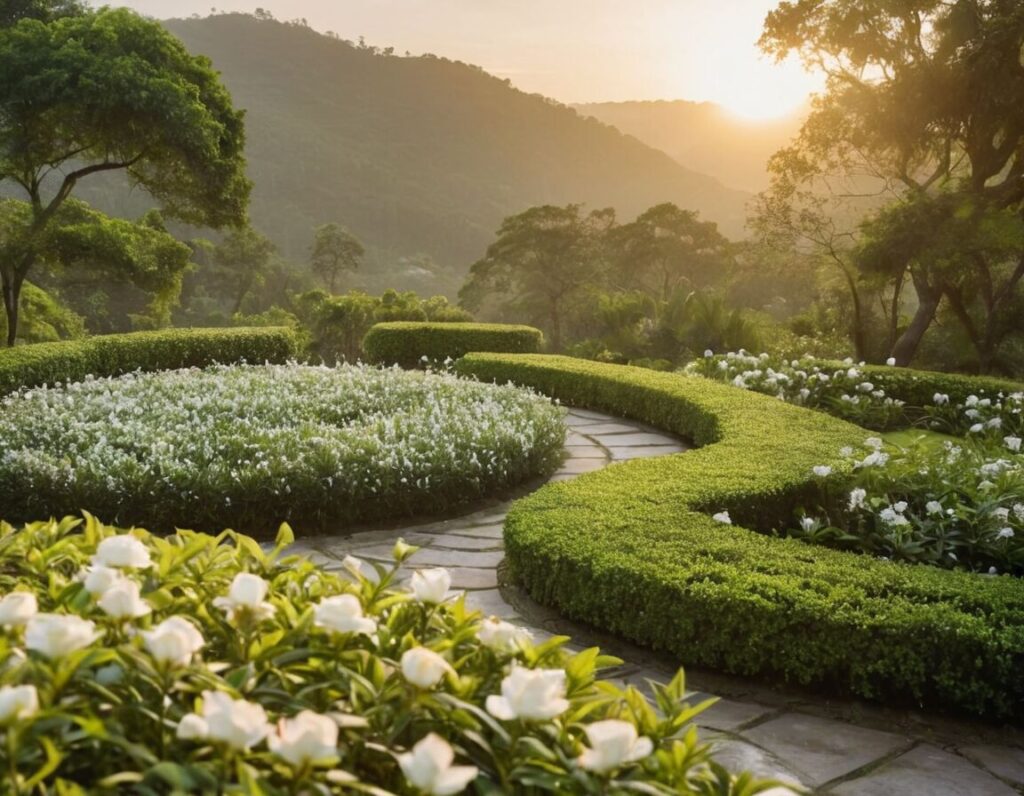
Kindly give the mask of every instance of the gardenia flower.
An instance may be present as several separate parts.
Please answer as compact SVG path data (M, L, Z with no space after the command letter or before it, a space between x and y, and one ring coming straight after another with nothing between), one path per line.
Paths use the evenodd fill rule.
M90 645L100 637L93 622L71 615L45 614L38 614L29 620L26 626L25 637L26 647L52 659L64 656Z
M1004 436L1004 442L1007 448L1013 452L1021 452L1022 438L1015 436Z
M1004 527L998 531L997 535L997 539L1006 539L1013 538L1015 534L1014 530L1009 527Z
M9 627L19 627L25 625L38 611L38 604L35 595L29 592L17 591L8 594L0 600L0 626Z
M933 403L940 406L948 404L950 400L949 396L947 394L937 393L933 397Z
M727 524L731 525L732 521L728 511L722 511L713 515L712 518L716 521L723 524Z
M628 763L643 759L653 753L653 742L648 737L639 737L635 726L627 721L611 719L594 722L584 727L590 748L585 749L578 759L581 768L598 773L604 773Z
M318 627L340 633L353 633L370 635L376 632L377 624L375 620L364 616L362 606L358 598L352 594L344 594L325 598L314 608L314 624Z
M332 761L337 758L337 748L339 729L337 723L332 719L309 710L303 710L293 718L279 720L275 730L268 738L268 746L272 752L296 768L320 761Z
M425 689L431 688L438 684L445 674L455 671L450 664L439 654L423 647L413 647L404 653L400 662L403 675L407 681L420 688Z
M125 534L105 538L100 543L92 560L96 564L107 567L140 569L149 568L152 564L148 548L138 539L131 535Z
M182 718L177 730L177 736L182 739L207 739L223 743L235 749L247 751L265 738L271 730L265 711L261 705L241 699L232 699L226 692L203 691L203 715L191 713Z
M888 357L885 364L891 367L896 365L896 361L895 357Z
M119 569L97 564L84 569L79 577L84 587L92 596L97 597L104 593L124 577Z
M454 751L444 739L434 733L430 733L416 744L411 751L397 756L398 761L404 775L410 784L422 792L436 796L447 796L461 792L478 775L478 769L473 766L453 766Z
M801 519L800 524L802 528L805 532L809 532L813 530L816 524L816 520L810 517L805 517Z
M180 616L171 616L150 630L142 633L145 646L154 659L161 663L177 666L187 666L198 651L204 646L205 642L202 635L190 621Z
M415 571L410 580L411 590L418 601L429 604L441 604L448 598L451 581L451 574L444 567Z
M501 685L501 695L489 695L486 700L486 708L489 713L499 719L504 720L520 719L546 721L558 716L568 708L569 704L565 697L565 672L560 669L530 669L515 665L510 674L503 679Z
M909 504L905 501L899 501L894 503L892 507L896 512L901 514L905 512Z
M980 423L976 423L971 426L968 430L969 433L980 433L984 430L984 426Z
M38 712L39 707L38 694L34 685L23 685L21 686L6 686L0 687L0 726L5 725L17 720L27 718Z
M105 591L98 601L98 605L109 615L116 619L134 619L149 614L152 609L140 596L140 587L136 582L128 579L122 579Z
M943 507L941 503L934 500L932 500L927 502L925 507L927 512L932 515L941 515L943 512Z
M478 638L483 645L494 650L505 651L512 651L518 648L520 644L532 638L532 633L528 630L492 616L483 621L478 632Z
M880 519L887 524L893 526L902 526L909 525L909 521L901 514L890 507L882 510L879 515Z
M813 474L818 477L824 478L829 476L832 472L832 467L825 465L819 465L814 467L813 468Z
M217 597L213 602L215 606L226 611L231 622L236 620L240 612L247 612L257 620L263 620L273 615L274 611L273 605L264 601L270 585L263 579L256 575L242 572L237 574L233 580L227 596Z
M867 496L866 490L858 487L852 490L849 497L849 509L852 510L858 509L863 507Z

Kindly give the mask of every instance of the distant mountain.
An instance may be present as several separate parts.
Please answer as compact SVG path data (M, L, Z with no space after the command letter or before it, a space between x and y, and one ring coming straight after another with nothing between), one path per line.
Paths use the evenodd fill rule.
M573 109L521 91L476 67L431 56L399 57L331 38L304 27L234 14L165 22L192 52L208 55L246 117L248 170L255 184L251 218L290 258L305 259L314 226L333 220L348 226L370 249L368 265L356 279L373 290L415 276L417 289L431 289L408 267L409 258L427 255L444 271L445 290L456 288L469 265L483 254L503 218L537 204L580 202L592 207L614 206L624 219L665 200L698 210L734 237L742 233L747 195L677 163L665 154L596 120L582 118ZM106 190L98 202L126 212L139 204L136 196L127 208L117 191Z
M716 104L678 100L595 103L573 106L581 115L596 118L668 154L683 166L711 175L725 184L748 191L759 191L767 185L766 162L772 154L791 140L798 132L803 114L799 113L777 120L761 122L745 120L735 116Z

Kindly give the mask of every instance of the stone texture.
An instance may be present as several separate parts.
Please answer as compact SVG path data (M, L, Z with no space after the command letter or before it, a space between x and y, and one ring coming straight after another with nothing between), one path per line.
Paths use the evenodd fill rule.
M506 602L496 588L491 590L471 591L467 592L466 603L471 609L482 611L485 616L496 616L503 619L518 619L515 609Z
M742 733L742 737L762 747L784 761L796 771L805 785L814 787L844 776L909 745L908 739L895 734L864 728L833 720L797 713L787 713L779 717L758 725Z
M452 577L452 589L476 590L481 589L496 589L498 585L496 569L482 569L463 567L453 567L449 569Z
M1017 796L1017 791L964 759L929 745L921 745L862 776L834 787L830 792L838 796Z
M716 730L733 731L769 715L773 712L770 708L759 704L720 699L714 705L697 716L694 721L698 726ZM698 702L707 695L699 695L693 702Z
M704 733L704 739L711 742L713 755L716 761L733 771L749 771L761 778L768 778L796 786L801 786L799 775L769 751L732 736Z
M680 445L646 446L632 446L622 447L610 445L607 447L611 454L613 461L626 461L639 458L646 458L681 453L687 449Z
M961 748L957 751L994 774L1019 786L1024 784L1024 750L1012 747L989 745L976 745Z

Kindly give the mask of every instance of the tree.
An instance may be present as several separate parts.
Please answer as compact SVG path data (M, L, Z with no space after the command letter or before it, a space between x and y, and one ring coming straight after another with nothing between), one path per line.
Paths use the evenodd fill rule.
M639 289L661 301L666 301L675 289L685 285L691 290L702 287L720 277L729 263L729 241L719 233L715 222L700 222L698 212L682 209L671 203L664 203L648 209L633 222L617 227L609 237L615 252L616 265L612 278L622 290Z
M344 271L356 271L366 251L359 240L346 229L334 222L315 227L315 236L311 251L311 262L313 270L325 283L329 293L334 294L337 280Z
M779 186L806 186L836 178L871 178L882 190L911 205L940 193L958 195L954 203L1018 212L1024 199L1024 72L1019 59L1024 38L1024 8L1018 0L880 0L868 4L855 0L783 2L767 16L761 46L780 59L793 52L827 76L827 91L818 98L794 145L772 165ZM891 348L898 364L909 364L948 290L930 261L913 258L900 264L890 263L890 275L901 274L913 284L918 300L913 317ZM976 285L985 278L979 271L969 277Z
M573 301L580 298L603 268L605 237L614 224L614 211L605 208L583 215L579 204L562 207L547 205L533 208L505 219L498 231L498 239L489 246L484 257L472 266L468 277L459 294L460 302L474 312L489 298L496 298L516 316L528 318L546 331L555 350L562 350L567 311Z
M215 290L228 298L231 306L230 314L233 315L241 311L243 303L252 290L260 285L270 271L272 259L276 249L273 243L265 236L251 227L247 226L232 231L212 251L212 261L214 268L211 279Z
M25 18L0 31L0 184L13 183L29 202L30 218L20 234L5 243L5 256L0 265L0 280L8 323L8 346L16 340L20 292L26 279L39 260L46 231L80 182L99 173L120 172L159 202L168 215L195 224L221 227L243 221L251 187L244 174L242 113L233 109L230 98L207 58L193 56L158 23L123 9L102 9L63 16L47 21Z
M77 0L5 0L0 6L0 28L10 27L22 19L33 19L48 22L61 17L84 13L86 7L84 3Z

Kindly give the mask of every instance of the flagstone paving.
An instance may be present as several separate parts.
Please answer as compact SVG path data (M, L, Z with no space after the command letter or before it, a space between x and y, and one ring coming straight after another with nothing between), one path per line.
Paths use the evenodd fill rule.
M735 678L688 670L688 683L701 689L692 695L695 703L717 693L725 696L695 720L715 747L717 759L731 768L749 770L822 794L837 796L1019 796L1024 793L1024 733L1017 729L942 720L907 712L827 699L784 689L772 689ZM672 663L654 654L573 623L536 604L510 584L501 584L502 524L511 500L493 501L463 516L394 528L378 528L343 536L306 539L294 546L328 568L338 568L348 553L370 560L390 561L392 545L400 538L423 549L410 561L413 567L445 566L452 572L453 588L465 590L470 606L528 627L538 636L570 635L576 645L596 645L626 661L612 676L645 689L649 681L665 681L673 675ZM569 412L565 462L549 481L562 481L635 458L684 453L685 443L644 424L574 408Z

